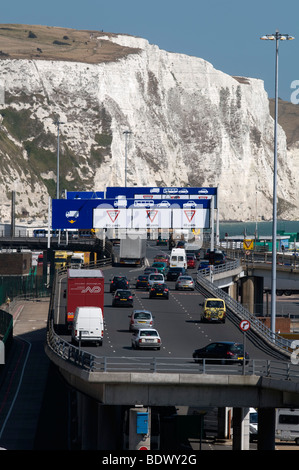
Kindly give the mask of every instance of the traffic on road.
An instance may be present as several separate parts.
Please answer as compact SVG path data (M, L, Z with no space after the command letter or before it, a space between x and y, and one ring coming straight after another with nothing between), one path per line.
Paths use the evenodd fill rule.
M96 356L130 357L135 356L139 358L151 356L174 358L192 358L193 351L202 348L216 341L242 343L245 333L227 318L225 322L203 322L202 319L205 300L202 294L196 289L177 289L177 279L162 281L163 288L167 286L167 296L157 294L163 294L163 289L155 295L150 295L151 286L147 285L143 276L148 276L146 267L151 267L158 255L162 253L169 255L168 249L156 245L152 242L147 242L146 266L107 266L102 269L104 276L104 335L102 345L97 347L82 343L82 347ZM132 342L134 332L130 327L130 320L135 310L149 311L154 321L154 326L161 340L161 345L159 349L155 347L143 349L135 348ZM268 352L259 347L258 343L253 344L247 339L246 344L246 351L251 359L265 359L270 358ZM117 292L112 287L111 281L117 278L125 282L124 289L119 289L121 295L116 299ZM182 273L191 277L196 284L197 269L200 261L196 259L195 268L188 268ZM62 319L65 314L65 306L66 300L61 296L59 311ZM66 289L66 278L61 283L61 293ZM70 333L63 336L63 340L71 341ZM164 276L160 273L156 273L159 277ZM144 282L140 284L141 276Z

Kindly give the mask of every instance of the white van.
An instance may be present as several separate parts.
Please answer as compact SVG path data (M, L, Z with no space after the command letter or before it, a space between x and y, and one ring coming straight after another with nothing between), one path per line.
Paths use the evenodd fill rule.
M186 253L185 249L181 248L173 248L171 252L170 261L170 267L182 267L186 269L187 269L187 260Z
M296 445L299 445L299 409L278 408L276 411L276 422L275 437L280 440L285 441L295 441Z
M102 345L103 339L104 330L102 309L98 307L77 307L75 312L74 319L72 327L72 341L77 343L81 340L83 342L93 342L98 345Z
M250 442L257 440L258 436L258 411L254 408L250 407L249 412L249 428L250 438Z

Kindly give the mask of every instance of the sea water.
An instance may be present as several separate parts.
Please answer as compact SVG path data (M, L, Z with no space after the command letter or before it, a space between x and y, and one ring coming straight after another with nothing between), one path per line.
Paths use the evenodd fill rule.
M229 236L245 235L246 236L255 235L256 231L258 237L263 236L272 236L272 222L267 222L263 221L261 222L219 222L220 239L224 238L226 233ZM290 233L299 232L299 221L291 221L277 220L277 231L282 231L286 233Z

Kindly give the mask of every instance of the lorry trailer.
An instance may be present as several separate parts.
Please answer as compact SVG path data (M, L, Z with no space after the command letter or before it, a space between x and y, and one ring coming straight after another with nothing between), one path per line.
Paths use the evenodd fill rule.
M146 254L146 239L139 237L128 237L120 240L120 264L137 265L142 265L144 262Z
M101 308L103 317L104 315L104 276L102 270L98 269L75 269L69 268L67 275L67 300L66 323L68 329L71 329L77 307L97 307Z

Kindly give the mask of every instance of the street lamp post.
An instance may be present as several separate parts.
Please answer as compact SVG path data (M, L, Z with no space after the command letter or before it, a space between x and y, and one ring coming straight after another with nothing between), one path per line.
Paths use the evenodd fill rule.
M129 134L131 134L131 131L127 131L129 130L123 132L124 135L125 133L125 187L127 187L127 139Z
M59 190L60 192L59 185L60 172L59 167L59 150L60 146L59 141L59 128L60 124L64 124L63 122L59 121L59 119L53 123L57 126L57 177L56 194L56 198L59 199Z
M295 38L287 34L281 34L277 29L275 34L267 35L262 36L260 39L265 40L270 40L275 41L276 45L275 58L275 105L274 128L274 155L273 178L273 213L272 236L272 265L271 288L271 332L274 337L276 329L275 327L276 315L276 275L277 235L277 135L278 113L278 46L280 40L291 40Z

